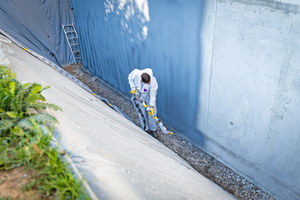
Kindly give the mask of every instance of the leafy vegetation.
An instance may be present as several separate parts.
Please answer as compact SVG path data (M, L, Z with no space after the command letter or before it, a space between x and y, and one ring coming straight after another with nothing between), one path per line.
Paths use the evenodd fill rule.
M89 199L80 185L81 183L79 179L74 177L66 162L62 162L60 158L61 156L57 148L51 149L50 144L53 133L53 127L58 121L52 116L46 113L36 112L32 109L39 110L51 109L63 111L59 107L53 104L46 103L46 99L42 96L41 92L50 87L48 86L43 88L40 84L34 83L27 83L23 84L17 80L15 74L8 68L4 66L0 66L0 170L8 170L22 166L29 170L35 170L37 173L36 177L28 184L24 186L24 190L29 190L34 188L38 188L40 193L43 194L43 198L50 197L56 199Z

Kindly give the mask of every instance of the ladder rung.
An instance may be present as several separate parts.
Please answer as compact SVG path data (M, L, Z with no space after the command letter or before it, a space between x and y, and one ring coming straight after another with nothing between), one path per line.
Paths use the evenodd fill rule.
M62 25L63 26L63 30L67 39L69 47L72 52L75 63L76 63L76 60L81 60L80 51L81 50L76 50L79 48L75 47L81 45L78 43L80 42L76 43L78 41L72 41L74 43L72 44L71 44L71 40L76 40L76 39L78 40L78 36L76 30L76 29L73 23L72 24ZM65 28L67 27L73 27L71 28ZM74 47L75 50L71 49ZM69 32L69 36L68 34ZM74 36L75 34L75 38Z

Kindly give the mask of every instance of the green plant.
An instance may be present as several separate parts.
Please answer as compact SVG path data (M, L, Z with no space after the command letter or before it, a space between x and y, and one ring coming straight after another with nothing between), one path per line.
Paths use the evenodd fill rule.
M4 66L0 66L0 170L9 170L17 167L24 166L28 169L36 171L38 175L28 184L23 186L23 190L30 190L37 187L44 198L51 197L57 199L90 199L81 187L81 180L74 177L66 162L62 162L58 149L52 149L50 145L53 133L53 127L58 121L52 116L46 113L33 113L29 110L33 108L38 110L48 108L56 110L61 110L57 105L45 103L46 99L41 94L42 91L49 88L48 86L44 88L39 84L35 83L28 83L22 84L17 80L15 74L11 70Z
M90 199L85 193L81 186L81 180L74 178L72 172L68 167L68 163L61 161L61 156L57 148L52 148L49 146L53 135L53 129L43 125L42 126L34 120L32 120L32 129L28 130L28 137L22 137L11 134L5 137L0 137L0 170L9 170L17 167L24 166L29 170L35 170L37 174L32 181L23 187L23 190L30 190L38 187L40 193L47 197L54 195L59 199Z
M17 135L22 136L26 135L26 131L32 129L32 120L37 121L43 123L57 123L57 120L52 116L46 113L33 115L30 111L30 109L47 109L61 110L59 107L53 104L46 103L44 98L41 93L44 90L50 88L49 86L43 88L40 84L36 83L27 83L23 84L17 80L15 74L11 72L11 70L4 66L0 66L0 135L9 133ZM31 118L29 121L29 116Z

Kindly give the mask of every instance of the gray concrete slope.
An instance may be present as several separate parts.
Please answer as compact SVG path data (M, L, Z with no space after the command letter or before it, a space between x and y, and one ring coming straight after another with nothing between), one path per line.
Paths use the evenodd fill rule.
M16 74L20 81L29 82L36 82L45 86L49 85L51 88L43 92L43 94L49 103L54 103L62 108L64 112L47 111L58 119L59 123L56 127L55 137L61 141L61 144L67 151L72 152L71 157L76 166L79 170L86 178L90 186L99 199L205 199L209 200L216 199L235 199L217 185L205 178L194 170L183 160L170 150L129 121L117 113L104 103L99 101L90 93L83 89L51 67L45 64L20 48L11 43L11 44L4 43L0 41L0 64L10 66Z

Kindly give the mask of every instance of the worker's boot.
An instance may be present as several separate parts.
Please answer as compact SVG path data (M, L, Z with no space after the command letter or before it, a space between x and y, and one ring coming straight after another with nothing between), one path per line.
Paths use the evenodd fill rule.
M158 136L157 132L155 131L150 131L150 135L154 137L155 138L159 137Z

